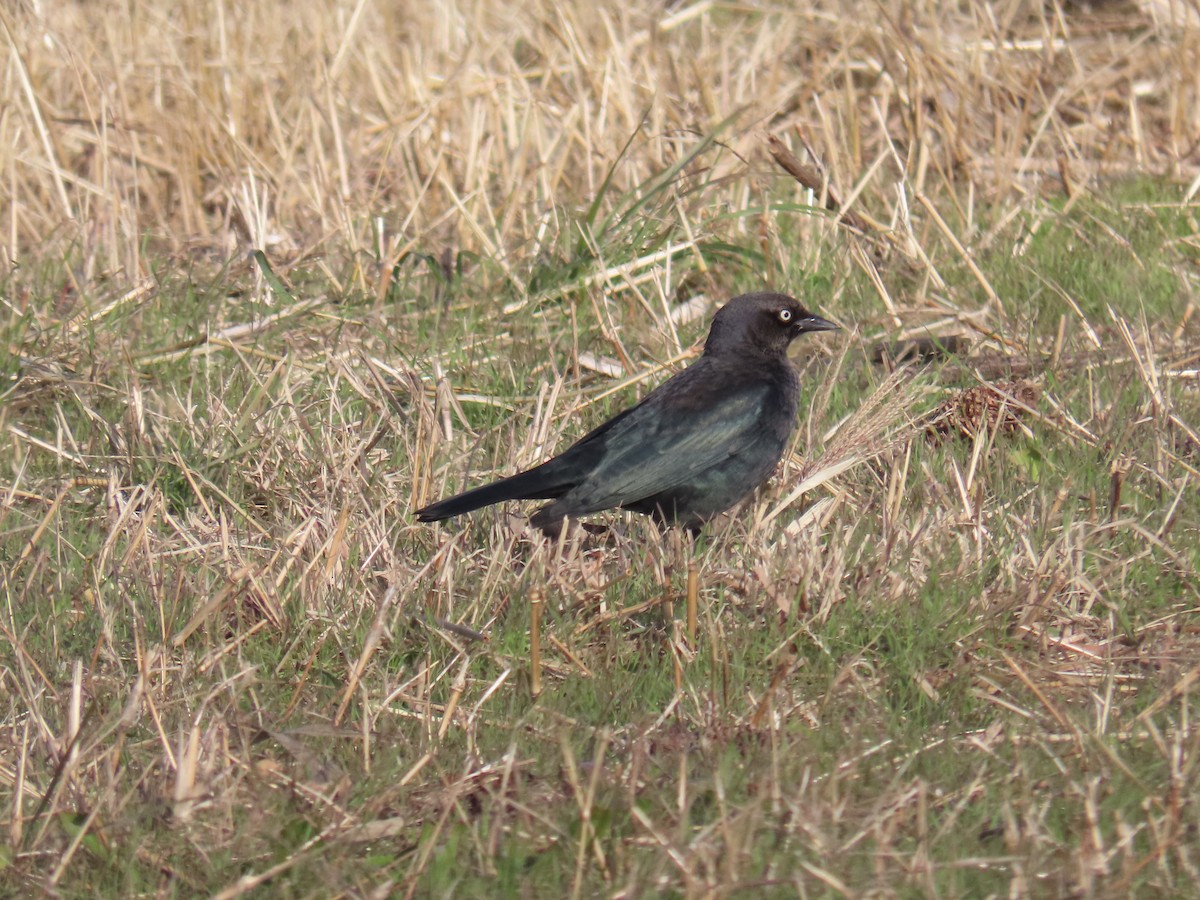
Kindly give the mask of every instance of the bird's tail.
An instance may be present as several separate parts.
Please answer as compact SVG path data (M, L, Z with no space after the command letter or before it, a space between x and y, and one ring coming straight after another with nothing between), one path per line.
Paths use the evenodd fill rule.
M569 484L561 484L544 465L489 484L440 500L415 512L417 520L423 522L439 521L507 500L546 499L559 497L569 488Z

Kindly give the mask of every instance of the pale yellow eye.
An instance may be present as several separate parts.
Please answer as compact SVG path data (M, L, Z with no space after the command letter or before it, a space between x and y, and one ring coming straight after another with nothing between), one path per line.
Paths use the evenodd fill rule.
M783 323L789 323L793 317L793 312L789 309L785 308L778 311L778 319Z

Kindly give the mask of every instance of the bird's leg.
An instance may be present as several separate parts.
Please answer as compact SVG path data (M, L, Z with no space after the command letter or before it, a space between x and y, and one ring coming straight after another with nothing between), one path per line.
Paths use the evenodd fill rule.
M577 526L590 535L598 535L608 533L608 526L587 522L572 520L567 517L545 521L538 523L535 515L530 521L550 540L559 540L564 532L568 532L572 526Z
M530 521L545 537L552 541L559 541L568 527L568 521L565 517L542 522L538 523L536 515Z

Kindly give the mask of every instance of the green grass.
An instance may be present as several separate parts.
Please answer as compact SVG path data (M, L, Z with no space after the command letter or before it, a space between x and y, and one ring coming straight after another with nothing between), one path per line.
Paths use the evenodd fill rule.
M0 897L710 897L1192 897L1200 880L1195 683L1200 652L1200 394L1197 383L1194 41L1144 4L1105 5L1101 22L1072 4L1012 6L827 4L816 10L712 4L164 4L148 0L113 17L83 4L11 4L0 13L11 60L0 90L0 879ZM421 503L543 460L687 364L719 302L764 287L786 291L847 327L796 347L805 396L793 456L754 500L689 544L630 514L596 515L609 531L555 550L520 528L534 504L513 503L433 526L412 519ZM878 345L922 335L965 340L952 357L893 375L873 361ZM543 600L541 695L534 696L530 600ZM689 562L700 579L698 634L682 636ZM825 180L863 223L854 235L824 207ZM1036 399L1004 421L989 386ZM781 140L811 172L785 173L767 136ZM985 433L959 434L974 405L995 414ZM796 484L848 465L783 509Z
M1196 800L1184 722L1198 711L1191 691L1177 690L1194 654L1200 502L1185 487L1164 537L1155 539L1193 461L1130 364L1062 365L1042 378L1043 390L1093 435L1086 441L1046 406L1027 434L931 438L918 426L903 442L830 483L840 503L815 540L747 530L746 515L713 529L692 552L702 571L701 634L692 649L673 643L685 580L681 559L646 522L609 514L614 531L560 560L509 533L505 512L485 511L435 528L411 523L413 454L425 455L432 494L509 471L530 428L546 427L545 454L643 394L649 384L630 385L574 413L613 382L587 370L574 380L575 347L609 353L590 287L506 316L485 266L465 265L436 304L429 300L441 276L415 266L383 301L336 293L309 272L289 276L328 304L203 353L160 358L197 333L280 312L282 306L230 300L231 279L168 279L154 300L82 330L32 333L28 315L6 323L5 343L72 360L76 377L21 381L7 398L1 419L44 445L14 438L5 477L20 492L1 514L9 761L28 753L26 777L49 789L57 766L36 747L66 735L73 665L84 662L80 756L1 862L17 882L35 867L29 847L78 845L57 883L61 894L205 894L279 865L263 895L362 894L387 883L427 895L551 896L576 883L582 894L700 893L710 886L782 896L895 890L905 895L982 896L1011 890L1185 893ZM1013 341L1036 358L1053 341L1061 309L1046 284L1069 292L1114 358L1126 353L1105 310L1172 323L1181 311L1166 212L1135 219L1122 257L1099 224L1121 199L1050 211L1025 257L988 253L978 263L1009 304ZM790 269L783 284L863 331L888 331L864 276L827 248L815 270ZM860 407L882 378L856 343L827 393L821 388L834 348L814 344L803 359L809 402L825 394L817 437ZM639 366L673 353L656 310L619 291L607 311ZM548 670L542 696L530 697L528 599L545 591ZM960 262L937 244L941 270L962 301L981 299ZM566 385L549 421L528 388L559 373ZM1200 403L1187 384L1166 383L1174 411L1195 423ZM647 237L635 230L608 247L606 265L642 253ZM599 263L585 254L555 270L556 284L575 284ZM1111 464L1122 453L1136 462L1110 510ZM123 717L137 676L155 714ZM436 358L462 412L434 398ZM484 643L439 627L433 616L487 634ZM83 484L67 453L108 474ZM402 374L375 379L362 359L375 357ZM679 328L681 347L703 336L704 321ZM389 828L372 838L354 828L386 819ZM665 602L631 615L610 615L661 597ZM754 286L746 271L731 275L732 290ZM388 584L404 588L379 615ZM1067 350L1087 350L1077 327ZM1179 348L1144 348L1163 361ZM27 366L7 358L8 381Z
M1064 214L1061 209L1038 207L1037 214L1021 218L1022 226L1003 233L987 256L987 270L996 273L994 286L1002 298L1019 305L1024 320L1033 315L1038 331L1054 328L1060 315L1075 316L1071 301L1087 321L1107 321L1110 306L1117 314L1134 320L1143 315L1151 321L1177 321L1187 304L1179 273L1189 263L1189 248L1179 240L1194 232L1192 218L1177 188L1148 180L1119 184L1106 199L1084 198ZM1012 260L1015 248L1021 255Z

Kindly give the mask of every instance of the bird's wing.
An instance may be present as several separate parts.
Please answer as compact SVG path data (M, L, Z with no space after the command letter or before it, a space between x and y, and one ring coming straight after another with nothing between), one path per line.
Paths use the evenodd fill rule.
M726 392L697 408L691 404L643 403L584 438L575 446L597 460L585 480L570 492L571 506L580 514L632 503L687 483L694 475L720 464L764 438L763 415L774 394L769 384L761 383Z

